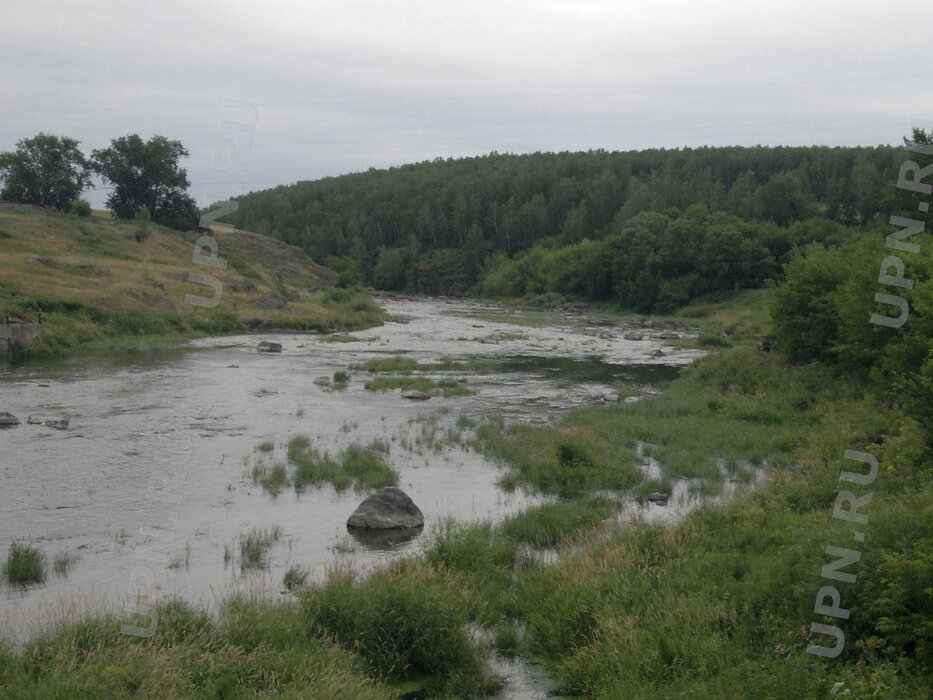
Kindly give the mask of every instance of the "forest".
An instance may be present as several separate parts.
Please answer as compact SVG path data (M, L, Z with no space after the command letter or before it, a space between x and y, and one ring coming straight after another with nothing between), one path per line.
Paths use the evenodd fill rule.
M239 227L277 237L303 248L317 260L339 271L345 284L364 283L381 289L423 293L476 293L499 298L554 292L572 298L609 301L636 311L667 311L700 294L760 286L780 272L792 249L811 243L834 245L844 237L846 228L865 228L897 208L893 186L902 157L895 147L813 147L744 147L516 155L492 153L482 157L433 161L283 186L242 196L233 222Z

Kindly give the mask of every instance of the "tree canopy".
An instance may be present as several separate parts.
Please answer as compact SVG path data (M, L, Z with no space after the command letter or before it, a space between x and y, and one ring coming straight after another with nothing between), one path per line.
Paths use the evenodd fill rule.
M68 210L90 183L89 165L79 148L79 142L71 138L40 133L33 137L17 141L16 151L0 153L0 179L3 183L0 199L62 210Z
M178 165L180 159L189 155L181 142L156 135L145 141L137 134L112 139L110 147L93 151L92 160L94 170L110 184L112 189L107 199L108 208L119 218L132 219L145 207L154 223L182 230L196 227L198 214L194 201L186 192L190 184L186 171Z
M230 218L237 226L280 238L299 246L326 264L356 271L373 286L416 291L437 291L437 280L448 280L463 289L477 284L502 264L502 255L514 262L525 252L580 245L565 254L575 261L586 257L638 218L640 227L648 225L642 214L659 212L676 222L695 206L733 217L695 225L684 220L671 230L659 223L671 247L682 246L681 257L693 253L686 240L696 241L696 225L713 235L722 251L738 250L723 241L735 232L755 231L756 241L774 254L766 267L780 272L792 233L781 233L809 220L810 233L834 236L833 225L864 227L891 212L896 203L889 192L903 154L894 147L733 147L618 152L503 154L433 161L278 187L239 197L239 211ZM707 284L681 279L656 290L656 299L681 299L686 289ZM607 289L604 271L570 293L589 298L602 298ZM645 236L630 228L623 236L650 265L662 265L643 250ZM738 277L760 276L761 267L743 272L719 270L719 284L731 284ZM628 269L626 282L613 272L613 295L627 285L637 287L638 272ZM750 260L759 252L741 249L738 253ZM820 220L832 228L818 231Z

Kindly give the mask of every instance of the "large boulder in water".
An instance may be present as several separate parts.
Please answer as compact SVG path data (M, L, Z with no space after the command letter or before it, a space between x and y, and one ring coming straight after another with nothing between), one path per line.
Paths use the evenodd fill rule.
M263 353L281 353L283 348L281 344L269 341L261 341L257 347L258 352Z
M424 521L423 513L407 494L397 487L387 486L372 494L365 499L349 517L347 523L348 528L384 530L393 529L411 529L423 527Z
M0 412L0 428L5 428L20 425L21 421L17 417L12 414L5 412Z

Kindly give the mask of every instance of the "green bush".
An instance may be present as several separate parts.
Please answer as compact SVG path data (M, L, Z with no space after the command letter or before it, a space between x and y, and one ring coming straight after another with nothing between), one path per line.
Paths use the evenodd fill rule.
M136 225L134 231L134 237L137 243L142 243L150 237L151 233L151 215L149 209L143 205L137 212L135 218Z
M91 205L85 199L78 199L71 205L71 213L83 218L90 217L92 213Z

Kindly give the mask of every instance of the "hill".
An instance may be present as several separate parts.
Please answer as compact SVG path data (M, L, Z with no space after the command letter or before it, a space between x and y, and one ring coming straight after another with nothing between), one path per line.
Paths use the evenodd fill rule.
M141 336L157 336L174 341L177 337L273 328L323 331L367 327L381 322L383 314L364 291L333 288L337 273L315 263L305 252L280 241L244 231L215 234L219 258L228 262L225 270L193 262L199 233L180 233L151 224L142 235L139 224L97 217L81 218L20 209L0 212L0 315L42 323L42 336L35 344L16 352L33 356L54 355L86 347L92 349L138 343ZM191 303L191 297L212 298L211 287L188 280L191 272L212 276L222 285L218 303L214 307Z
M607 241L646 213L663 213L675 220L698 207L714 214L728 214L740 223L782 229L810 220L812 225L860 226L892 211L891 183L895 181L902 154L893 147L827 148L735 147L627 152L539 153L526 155L492 154L480 157L433 161L283 186L239 197L240 209L231 219L237 225L293 243L352 280L364 280L377 288L429 292L474 289L500 262L494 256L516 259L535 246L551 249L593 241ZM608 300L616 299L611 285L602 285ZM759 238L773 237L769 231L754 234Z

